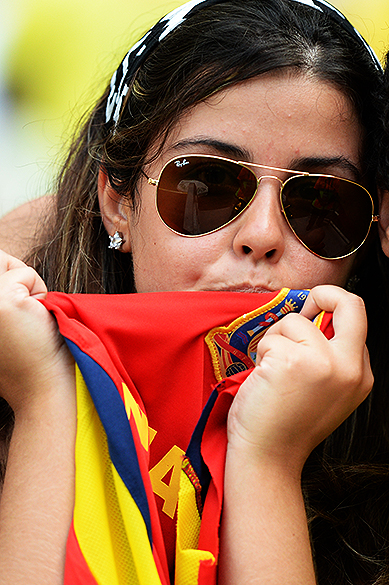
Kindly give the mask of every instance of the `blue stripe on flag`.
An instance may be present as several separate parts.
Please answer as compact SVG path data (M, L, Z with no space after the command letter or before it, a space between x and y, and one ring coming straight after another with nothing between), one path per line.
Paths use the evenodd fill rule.
M106 371L74 343L64 338L82 374L91 396L97 412L103 425L107 438L109 451L112 462L137 505L144 520L151 546L152 546L152 535L150 513L145 489L140 469L132 431L122 399L116 386Z

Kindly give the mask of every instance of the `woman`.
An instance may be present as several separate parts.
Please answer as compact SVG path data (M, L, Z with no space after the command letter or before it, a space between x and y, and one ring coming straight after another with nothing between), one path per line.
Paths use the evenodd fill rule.
M375 176L381 70L371 51L336 11L320 1L208 2L190 4L160 24L124 60L72 148L58 184L57 222L31 260L50 289L77 292L231 291L256 293L329 284L344 287L353 280L367 301L374 329L378 302L371 302L370 286L379 280L374 244L363 246L374 213L368 193L355 182L367 186L376 200ZM384 583L387 570L387 513L382 510L387 472L386 401L383 378L379 378L370 398L351 414L368 395L372 382L365 345L366 324L361 300L337 288L317 287L300 315L291 315L274 325L260 343L258 365L242 384L229 415L219 582L224 583L253 581L315 583L315 570L319 583ZM13 340L12 353L3 354L1 392L15 410L16 420L2 502L4 565L13 582L39 571L41 582L61 582L63 554L72 509L74 414L72 363L46 313L33 297L44 294L44 286L35 274L15 261L3 257L2 300L3 335ZM40 470L46 470L45 486L54 486L56 516L47 520L43 539L37 539L31 526L31 507L38 516L43 508ZM328 342L305 317L313 318L320 308L334 313L335 338ZM22 566L16 551L20 534L26 534L34 552ZM203 193L222 183L222 201L202 210ZM187 191L186 206L179 215L163 191ZM341 184L357 203L343 212L345 197L338 198ZM305 228L299 222L307 203L312 212ZM297 192L287 187L291 175L299 177ZM373 348L373 365L383 344L381 337ZM352 211L351 231L340 223ZM57 446L54 453L41 445L47 442ZM280 184L284 183L281 214L279 198ZM232 191L232 202L224 200L227 187ZM153 202L157 188L158 213ZM15 336L23 322L24 334ZM303 494L299 484L303 467ZM32 354L30 340L37 338Z

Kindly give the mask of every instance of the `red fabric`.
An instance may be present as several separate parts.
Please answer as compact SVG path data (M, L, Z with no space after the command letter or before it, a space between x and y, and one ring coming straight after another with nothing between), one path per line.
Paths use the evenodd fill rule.
M216 381L209 352L203 338L214 326L227 325L239 316L269 302L278 293L258 294L220 292L183 292L177 293L153 293L129 295L68 295L61 293L49 293L45 306L55 314L62 333L78 345L104 368L110 370L109 361L113 362L118 372L117 383L119 389L121 377L143 406L148 418L149 426L158 432L150 445L150 468L160 461L175 444L185 451L197 421ZM156 496L170 567L173 566L175 543L175 518L171 519L162 510L163 500ZM101 350L100 338L104 340L106 353Z
M110 374L120 392L122 379L148 416L149 426L157 432L150 446L149 470L161 461L174 445L185 451L196 424L216 382L211 356L203 338L215 327L228 325L237 318L270 302L278 293L254 294L222 292L173 292L129 295L67 295L60 293L50 293L44 303L55 315L62 333L80 347ZM221 505L225 449L218 451L220 461L214 461L212 444L219 441L226 442L225 429L225 417L232 398L225 394L210 420L213 435L205 441L205 458L210 465L214 479L211 485L203 516L204 526L208 526L207 514ZM171 572L174 564L175 538L175 521L162 511L164 500L155 496ZM214 529L202 529L200 547L218 537ZM246 377L246 371L228 381L227 387L239 388L235 378ZM117 371L112 373L112 362Z

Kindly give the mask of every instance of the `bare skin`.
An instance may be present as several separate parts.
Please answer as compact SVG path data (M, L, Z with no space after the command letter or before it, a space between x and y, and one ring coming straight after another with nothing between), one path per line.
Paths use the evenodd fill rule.
M380 206L380 214L379 229L379 233L382 249L385 255L389 258L389 191L382 190L379 192Z
M55 198L51 195L46 195L32 201L27 202L11 211L0 219L0 249L18 258L23 259L37 242L37 235L43 221L50 219L54 212L54 206Z

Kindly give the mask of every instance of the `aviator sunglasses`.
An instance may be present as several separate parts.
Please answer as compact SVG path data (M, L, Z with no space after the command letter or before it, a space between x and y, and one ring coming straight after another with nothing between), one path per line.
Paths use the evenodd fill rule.
M341 259L357 251L365 241L369 233L372 222L380 218L374 214L374 205L370 193L362 186L350 180L330 175L310 173L243 162L212 155L187 155L169 161L162 169L158 179L147 178L149 184L156 186L156 205L160 218L167 227L181 236L194 237L209 234L226 226L240 215L252 203L262 179L276 179L280 184L280 196L281 210L292 231L301 243L314 254L325 259ZM251 167L269 172L287 173L292 175L284 181L272 173L257 177Z

